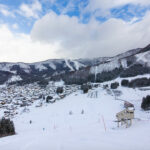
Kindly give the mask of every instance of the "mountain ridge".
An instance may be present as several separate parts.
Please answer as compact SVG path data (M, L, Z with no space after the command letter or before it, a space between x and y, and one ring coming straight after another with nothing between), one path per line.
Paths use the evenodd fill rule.
M31 63L26 63L20 62L16 63L4 62L0 63L0 74L1 78L0 80L0 84L3 84L8 82L11 83L11 78L13 78L13 83L20 82L18 83L24 82L22 83L42 82L46 79L47 81L50 80L62 79L65 80L64 78L72 79L76 78L85 78L86 81L94 82L95 81L100 82L102 81L98 80L98 76L96 81L94 77L100 74L100 79L105 74L109 73L114 74L113 71L115 70L116 77L118 75L121 69L123 73L124 72L130 68L135 62L137 66L138 65L144 65L139 67L139 68L144 67L146 66L149 70L149 65L147 65L149 61L147 58L144 63L141 59L137 58L137 56L141 54L141 55L145 53L149 53L150 47L150 45L147 46L143 48L142 48L133 49L115 56L111 57L86 58L74 59L73 60L69 59L50 59L43 61ZM137 75L141 74L142 73L137 73ZM84 73L82 72L86 72L86 74ZM149 71L145 72L148 73ZM108 80L112 78L107 79ZM88 79L91 78L90 80Z

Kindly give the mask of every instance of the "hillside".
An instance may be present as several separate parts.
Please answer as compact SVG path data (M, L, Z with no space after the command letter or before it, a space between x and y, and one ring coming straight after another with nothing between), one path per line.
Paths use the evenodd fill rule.
M57 79L58 79L62 78L67 84L71 84L75 83L76 84L80 84L88 82L102 82L109 81L115 79L119 77L124 78L129 77L133 77L138 75L142 75L150 73L150 58L149 60L150 53L150 49L149 44L148 46L142 49L138 49L132 50L127 52L108 59L104 62L100 63L100 64L87 67L80 70L76 71L73 73L64 74L64 76L60 75L58 75Z
M21 63L1 63L1 82L4 77L6 81L0 87L0 114L5 117L13 119L16 131L16 135L1 138L0 143L0 148L3 150L34 150L32 149L40 150L42 149L47 150L51 149L56 150L84 150L82 149L90 150L92 149L97 150L101 149L108 150L120 150L120 146L122 150L142 150L144 145L144 150L149 150L150 128L150 113L141 109L142 98L149 95L150 85L150 55L149 46L145 48L133 50L127 52L110 58L85 59L73 60L49 60L42 62L29 64ZM116 120L116 114L124 109L124 101L128 101L134 105L134 118L131 125L127 129L125 125L118 128ZM84 95L79 84L85 83L90 81L91 89ZM112 88L112 84L117 84L117 87ZM62 88L62 92L58 92L58 88ZM124 79L127 83L125 84L121 84Z
M82 94L80 90L63 99L53 104L47 104L43 102L43 106L39 108L35 108L35 104L29 107L29 111L22 113L24 108L20 108L18 115L13 119L16 126L16 130L17 134L13 136L2 138L0 141L0 146L2 150L18 149L19 150L34 150L32 149L40 150L42 149L47 150L51 149L56 150L80 150L84 149L89 150L93 149L96 150L102 149L109 150L120 150L120 146L122 150L130 149L131 150L142 150L144 145L144 150L149 150L150 145L149 141L150 135L149 136L150 128L150 117L148 113L141 111L140 105L142 97L143 96L149 93L149 91L144 91L125 88L120 87L118 90L122 93L118 98L127 100L131 102L135 105L135 118L131 127L127 128L124 126L117 128L116 117L115 118L116 113L124 109L123 106L123 101L116 100L112 90L108 93L106 89L102 89L102 84L99 88L92 90L87 94ZM98 93L97 98L91 98L90 93L93 93L97 91ZM30 125L30 120L33 122ZM104 124L105 122L106 130ZM136 139L136 143L134 142Z
M142 63L137 63L136 56L139 52L139 54L143 54L143 52L141 48L137 49L130 50L126 52L113 57L102 57L87 59L86 58L82 59L71 60L69 59L51 59L46 61L31 63L25 63L21 62L17 63L11 63L3 62L5 63L0 63L0 74L1 78L0 80L0 84L16 84L16 83L20 85L32 83L37 82L42 85L46 86L50 80L58 80L63 79L64 81L68 80L67 82L68 84L77 83L83 82L92 81L102 82L106 80L110 80L115 78L119 76L123 70L125 74L124 68L126 70L131 68L131 64L140 64ZM106 79L99 80L100 77L101 79L101 73L106 74ZM109 75L111 73L108 71L114 71L115 69L115 73L112 74L112 77L107 77L107 71ZM72 80L76 75L76 81ZM95 80L95 74L98 74L96 78ZM140 73L136 73L137 76ZM85 76L81 74L86 74ZM84 78L84 79L82 82L82 78ZM126 77L129 74L127 73ZM103 78L105 78L104 76L103 74ZM69 81L71 80L72 82Z

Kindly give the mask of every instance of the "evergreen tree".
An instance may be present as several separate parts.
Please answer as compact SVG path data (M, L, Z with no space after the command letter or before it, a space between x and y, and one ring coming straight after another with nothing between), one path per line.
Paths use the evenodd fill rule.
M11 119L6 119L3 117L0 121L0 137L5 136L11 135L15 134L15 129L13 121L9 120Z

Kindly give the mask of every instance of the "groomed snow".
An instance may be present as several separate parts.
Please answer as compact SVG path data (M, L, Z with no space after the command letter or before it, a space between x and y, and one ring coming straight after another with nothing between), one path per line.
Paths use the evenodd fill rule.
M82 67L85 67L85 65L80 63L77 61L73 61L73 62L75 66L76 70L78 70Z
M72 71L74 71L73 67L71 66L69 62L70 60L65 59L66 66Z
M30 72L30 66L28 64L22 63L18 63L16 64L20 66L20 68L24 69L25 72L28 73Z
M18 75L13 75L7 82L9 83L17 81L21 81L23 79Z
M142 64L146 64L149 68L150 66L150 53L148 50L147 52L141 53L136 55L137 61L141 63Z
M127 68L127 63L126 59L121 59L123 60L114 60L110 62L104 63L101 64L97 66L91 67L90 72L93 74L95 74L95 70L97 70L97 73L99 73L111 71L117 68L120 68L122 65L123 68ZM98 69L95 69L96 68Z
M39 71L46 70L48 68L46 67L41 63L37 63L36 65L35 63L35 68L39 70Z
M56 65L53 64L55 63L49 63L49 66L54 70L56 70Z
M141 118L141 120L134 119L132 126L128 128L122 127L117 129L117 124L114 122L116 113L123 110L123 101L115 100L114 96L107 93L108 92L100 87L90 92L98 91L98 98L92 98L88 97L88 94L83 94L79 91L53 104L44 105L43 107L39 108L35 108L34 105L30 107L30 112L26 113L20 114L13 119L16 127L17 134L13 136L1 138L0 141L0 150L149 150L150 146L150 114L145 112L141 110L140 106L141 102L141 98L145 95L149 93L149 91L141 91L137 89L121 88L117 89L123 92L120 98L127 100L131 102L135 105L135 118ZM82 110L84 110L84 114L81 114ZM28 123L32 119L32 124ZM72 112L72 115L69 115L69 112ZM104 123L105 123L106 129L105 131Z

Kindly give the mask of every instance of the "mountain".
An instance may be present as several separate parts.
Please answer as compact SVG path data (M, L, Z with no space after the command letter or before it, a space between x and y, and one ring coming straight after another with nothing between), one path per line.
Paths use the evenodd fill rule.
M58 80L63 79L67 84L71 84L74 83L79 84L90 81L102 82L114 79L117 77L127 77L145 74L150 72L150 45L149 45L144 48L139 48L130 50L126 52L113 57L108 57L88 58L71 60L69 59L52 59L40 62L30 63L22 63L24 62L12 63L6 62L0 63L0 84L16 84L14 83L21 84L27 84L35 82L37 82L42 85L47 84L49 80Z
M74 60L62 59L53 59L49 60L40 62L32 63L21 63L23 62L15 63L0 63L0 74L1 78L0 80L0 84L5 84L3 83L8 82L23 81L28 82L28 83L41 80L44 78L45 78L59 74L78 70L84 67L85 67L85 65L79 62Z
M103 82L107 81L112 80L118 77L124 78L129 77L133 77L138 75L142 75L150 73L150 47L149 45L144 48L140 48L131 50L113 57L111 57L102 62L101 62L98 64L86 67L80 70L69 73L62 75L55 76L54 79L58 79L57 80L62 78L67 84L82 84L88 82Z

